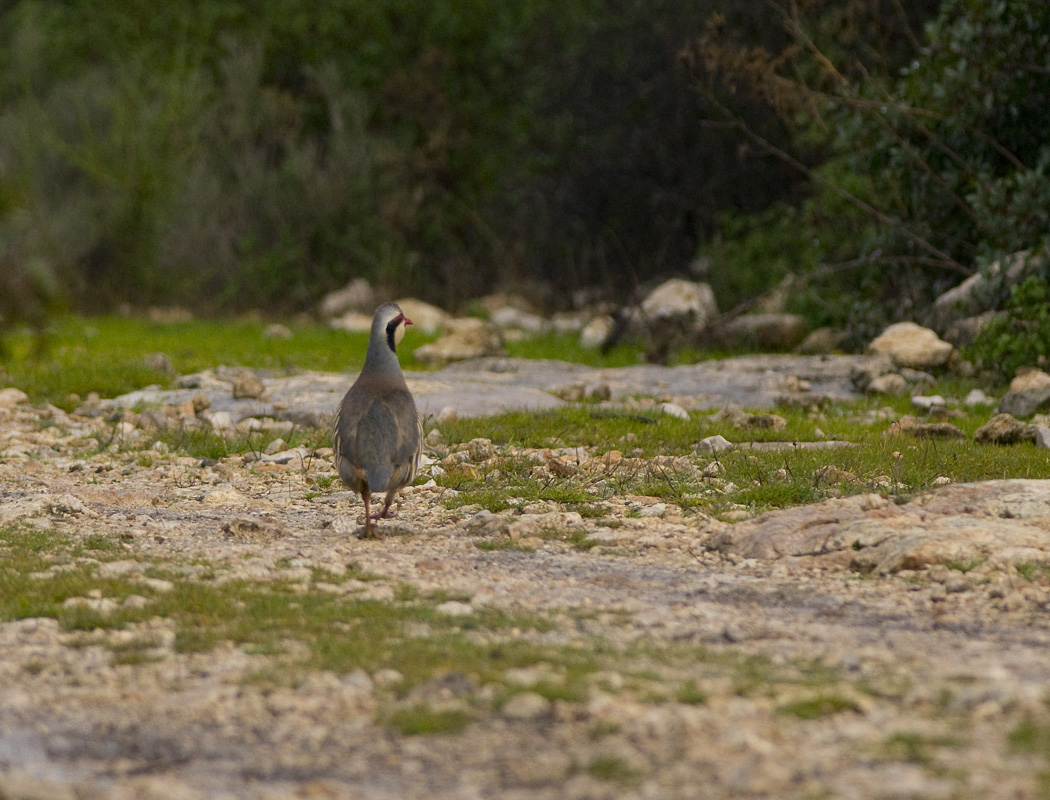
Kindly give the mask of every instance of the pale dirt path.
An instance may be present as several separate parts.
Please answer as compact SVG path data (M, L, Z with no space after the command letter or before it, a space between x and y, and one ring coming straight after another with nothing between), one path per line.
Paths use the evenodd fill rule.
M582 698L483 711L462 733L403 737L377 718L396 692L377 683L381 676L306 674L294 688L265 689L245 680L268 659L230 646L187 656L166 648L157 662L117 666L104 646L78 647L49 619L0 623L0 798L512 798L1036 798L1045 759L1010 747L1009 736L1028 720L1050 726L1043 700L1050 685L1048 589L1018 578L1008 565L863 576L850 568L848 552L770 560L710 550L721 528L699 515L634 516L620 500L611 502L607 519L573 521L591 534L618 519L601 546L582 551L561 540L529 539L531 551L481 550L473 512L447 511L435 490L414 486L381 542L352 537L360 504L343 492L307 499L308 476L300 465L245 465L236 457L208 467L167 456L141 467L133 456L99 455L80 467L74 441L39 425L40 412L21 407L3 418L7 450L0 450L0 517L83 537L98 534L127 542L129 559L207 559L232 575L276 581L298 565L353 565L379 577L366 590L390 598L399 584L462 598L472 607L540 615L554 622L552 630L505 635L601 651L614 667ZM486 707L492 689L454 671L412 691L419 702ZM849 706L815 720L777 710L824 695ZM99 422L51 416L56 428L81 426L72 438L88 436ZM233 537L223 529L242 521L258 522L266 535ZM674 692L690 680L707 695L703 703L681 702ZM1032 502L1045 503L1050 491L1031 481ZM832 677L807 684L826 667ZM313 475L333 472L316 460ZM160 640L171 631L156 619ZM1050 530L1037 516L1032 530Z

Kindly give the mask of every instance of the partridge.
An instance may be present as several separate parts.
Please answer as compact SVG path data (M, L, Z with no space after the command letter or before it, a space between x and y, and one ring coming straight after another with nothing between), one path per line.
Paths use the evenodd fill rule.
M373 317L365 362L362 371L341 402L335 419L333 440L335 464L343 482L362 497L365 509L365 537L378 537L374 520L388 517L391 505L398 491L414 479L420 459L422 444L422 424L399 364L396 348L410 322L396 303L386 303L378 308ZM381 512L370 514L370 495L385 492L385 500Z

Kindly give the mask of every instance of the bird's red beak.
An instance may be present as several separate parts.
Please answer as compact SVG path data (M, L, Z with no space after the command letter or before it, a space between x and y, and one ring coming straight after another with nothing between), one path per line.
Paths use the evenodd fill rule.
M401 316L401 320L405 323L406 327L408 325L412 325L413 323L410 319L406 317L402 314Z

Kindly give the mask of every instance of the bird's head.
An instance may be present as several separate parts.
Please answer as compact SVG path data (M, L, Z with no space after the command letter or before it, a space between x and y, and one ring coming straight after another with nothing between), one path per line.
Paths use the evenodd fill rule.
M385 330L386 338L390 350L396 353L396 347L404 336L406 326L413 324L411 320L405 316L400 307L395 303L387 303L379 308L376 313L375 322Z

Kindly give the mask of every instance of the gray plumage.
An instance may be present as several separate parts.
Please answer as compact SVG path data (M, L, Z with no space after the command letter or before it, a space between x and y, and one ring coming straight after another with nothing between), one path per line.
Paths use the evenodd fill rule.
M379 307L374 314L365 362L360 374L340 404L335 421L333 441L336 467L343 482L361 496L365 506L365 536L377 536L373 520L387 517L396 493L414 479L419 463L422 444L422 425L399 364L395 348L407 325L412 324L396 303L388 303ZM369 511L371 493L385 493L383 510L375 515Z

